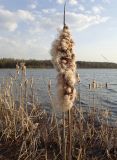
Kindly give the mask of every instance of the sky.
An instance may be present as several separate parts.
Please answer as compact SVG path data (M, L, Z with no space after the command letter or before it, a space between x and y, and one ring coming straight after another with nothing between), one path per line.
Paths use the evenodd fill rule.
M57 36L60 29L62 29L63 21L63 14L64 0L0 0L0 58L10 58L31 59L44 60L51 59L50 52L52 43ZM69 27L75 44L74 51L76 55L76 60L83 61L113 62L117 63L117 0L67 0L66 13L66 23Z

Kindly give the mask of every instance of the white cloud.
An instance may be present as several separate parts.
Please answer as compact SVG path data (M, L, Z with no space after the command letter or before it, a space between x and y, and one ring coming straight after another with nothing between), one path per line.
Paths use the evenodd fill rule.
M101 0L104 2L102 3L106 3L110 4L111 2L111 0Z
M101 12L105 9L101 6L93 6L92 10L94 13L95 14L101 14Z
M28 4L28 8L33 10L37 8L39 3L38 0L30 0L30 3Z
M28 23L29 24L27 30L29 31L34 30L35 33L36 33L35 31L42 31L50 29L55 29L62 25L63 21L63 13L61 12L57 12L56 9L53 8L49 9L43 9L40 13L40 11L33 12L25 10L18 10L14 12L12 12L3 8L4 9L0 9L0 25L1 29L4 29L10 31L15 31L20 23ZM105 17L97 15L100 14L103 9L103 7L99 6L94 6L92 9L94 14L90 15L85 13L86 14L79 14L75 12L66 12L66 22L73 27L73 29L81 30L86 28L92 25L101 23L107 21L109 17ZM80 10L84 11L85 9L84 7L80 5L79 7Z
M79 0L83 3L86 3L88 1L84 0Z
M18 20L26 20L33 21L35 19L31 12L24 10L18 10L16 13L18 18L20 19Z
M20 48L15 40L13 39L2 37L0 37L0 51L3 55L5 57L13 57L17 56L19 59L18 55L21 55L19 54Z
M11 12L2 8L0 10L0 27L1 29L5 29L10 31L14 31L17 27L17 22L14 14Z
M45 13L55 13L56 11L56 9L54 8L50 8L52 9L42 9L42 12Z
M73 5L77 5L78 1L79 0L69 0L69 4Z
M62 4L66 1L64 0L57 0L57 3Z
M72 29L81 30L85 29L87 28L93 25L94 25L106 22L109 18L110 17L102 17L98 15L89 15L77 14L73 12L71 13L72 12L68 12L67 15L69 18L68 20L70 21L68 22L71 26L72 27L74 28Z
M79 10L81 11L85 11L85 7L83 5L79 5Z
M35 19L31 12L24 10L19 10L15 12L13 12L3 8L0 8L0 28L6 30L11 31L15 31L17 28L19 23L25 21L23 22L29 21L33 21Z
M8 57L12 58L16 58L23 59L21 58L28 59L33 59L37 58L37 59L41 57L43 59L47 59L45 58L43 57L49 57L49 46L47 49L46 45L42 45L41 40L39 44L39 40L35 38L27 39L29 38L25 39L25 43L22 39L20 39L17 37L12 36L12 38L0 37L0 52L2 53L3 57L10 58ZM48 52L48 56L47 54Z
M94 0L89 0L93 3L96 1Z
M79 14L75 12L66 12L66 24L68 24L71 28L72 29L78 30L82 30L87 28L93 25L94 25L106 22L109 18L110 17L105 17L98 15L94 14L94 15L83 14ZM40 17L36 18L40 20L36 23L37 28L41 28L45 30L52 29L52 30L62 26L63 24L63 13L59 12L55 12L53 15L48 9L48 12L42 17L38 15Z
M78 1L79 0L68 0L69 4L72 5L77 5ZM57 3L62 4L68 1L62 0L57 0Z
M29 9L34 9L38 6L35 4L31 4L27 7L29 7Z
M49 53L50 45L53 39L52 35L56 34L55 30L63 25L63 12L57 12L57 10L53 8L49 9L43 9L42 11L38 11L30 10L32 11L24 10L10 11L2 7L1 9L0 7L0 23L1 33L3 28L6 31L14 31L14 34L10 33L9 32L9 37L5 36L0 38L0 52L4 54L4 57L25 58L39 58L44 59L45 57L49 58ZM81 14L74 12L66 12L66 22L72 31L80 31L89 27L95 25L106 22L109 18L110 17L104 17L96 14L90 15L86 14ZM27 21L29 25L26 26L26 32L22 32L22 26L18 24L23 24L27 23ZM84 10L83 6L82 8L81 6L81 10ZM15 30L18 28L19 26L19 30Z

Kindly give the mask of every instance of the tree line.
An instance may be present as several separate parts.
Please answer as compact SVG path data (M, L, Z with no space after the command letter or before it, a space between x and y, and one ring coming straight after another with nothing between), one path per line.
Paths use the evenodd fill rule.
M25 62L25 63L28 69L29 68L53 68L53 64L52 64L51 60L37 60L29 59L31 60L17 59L5 58L1 58L0 61L0 68L15 68L17 63L20 65L21 62ZM117 64L116 63L106 62L91 62L81 61L77 61L76 64L78 68L117 68Z

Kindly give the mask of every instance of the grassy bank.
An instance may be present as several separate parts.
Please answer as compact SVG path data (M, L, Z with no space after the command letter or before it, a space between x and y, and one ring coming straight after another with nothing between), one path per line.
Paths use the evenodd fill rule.
M62 130L63 130L62 115L54 111L55 106L51 92L51 85L52 84L48 83L48 93L51 101L50 112L47 112L37 99L34 87L33 79L28 79L22 78L21 82L18 79L10 77L12 78L7 79L1 84L0 99L0 160L62 160L63 155L62 150L63 143ZM95 106L90 106L88 112L81 107L74 105L72 109L72 123L71 127L72 133L72 160L116 160L117 156L117 128L115 123L112 127L109 124L108 118L112 119L109 110L99 109L95 108ZM68 152L67 152L69 144L68 137L69 137L68 128L68 119L66 114L65 120L66 122L66 137L65 141L66 145L66 157L68 157Z

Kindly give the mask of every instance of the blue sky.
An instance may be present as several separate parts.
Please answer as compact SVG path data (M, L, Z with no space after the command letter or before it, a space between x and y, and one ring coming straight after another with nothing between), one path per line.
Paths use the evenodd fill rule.
M0 0L0 58L6 57L7 58L13 58L36 59L50 59L50 53L51 45L53 41L57 36L58 32L62 27L63 19L63 8L64 0ZM66 15L66 22L69 27L71 31L72 36L75 42L75 51L77 60L88 61L102 61L117 62L117 4L117 0L67 0Z

